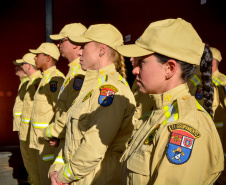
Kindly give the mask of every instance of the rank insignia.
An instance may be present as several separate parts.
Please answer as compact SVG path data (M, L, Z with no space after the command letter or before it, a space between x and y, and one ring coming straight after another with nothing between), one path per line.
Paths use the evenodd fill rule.
M117 88L111 85L102 85L100 88L99 104L103 106L107 106L111 105L111 104L113 101L114 95L118 90Z
M158 124L150 133L144 142L145 145L147 145L151 143L152 142L155 135L161 124Z
M170 162L174 164L182 164L188 161L191 155L192 149L196 138L200 137L201 136L198 130L197 130L193 127L187 124L181 123L176 123L178 124L169 125L168 127L171 132L171 133L166 154L169 161Z
M55 81L52 81L48 84L50 84L50 90L51 92L55 92L57 89L57 83L59 82Z
M84 98L82 102L86 101L87 99L91 97L93 90L93 88Z
M202 99L203 97L202 86L198 85L197 88L195 95L196 99Z
M78 91L82 89L81 88L83 84L84 79L79 77L75 77L73 85L73 88Z

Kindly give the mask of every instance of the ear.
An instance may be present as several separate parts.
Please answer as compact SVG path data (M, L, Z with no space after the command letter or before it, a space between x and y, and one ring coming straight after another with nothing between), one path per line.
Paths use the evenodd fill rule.
M100 44L100 48L99 55L100 57L104 55L106 53L108 46L104 44Z
M178 65L176 61L172 59L168 60L165 64L165 69L166 79L170 79L176 72L178 68Z

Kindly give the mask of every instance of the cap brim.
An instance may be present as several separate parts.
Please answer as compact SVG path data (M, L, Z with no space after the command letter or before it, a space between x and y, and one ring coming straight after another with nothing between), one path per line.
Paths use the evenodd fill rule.
M41 51L32 49L29 49L30 52L36 54L43 53Z
M69 36L68 38L72 41L78 43L85 43L93 41L92 40L82 37L78 36Z
M59 40L65 38L65 36L57 34L53 34L55 35L50 35L50 38L53 40Z
M24 62L24 60L22 59L17 59L16 62L18 65Z
M116 50L122 55L126 57L139 57L149 55L154 53L153 51L147 50L136 45L137 44L132 44L130 45L125 45L116 47Z
M20 64L15 61L13 61L13 64L17 66L20 65Z

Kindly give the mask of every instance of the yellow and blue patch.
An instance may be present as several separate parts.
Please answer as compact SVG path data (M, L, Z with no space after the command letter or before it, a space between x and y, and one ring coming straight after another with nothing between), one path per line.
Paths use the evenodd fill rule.
M114 98L114 94L119 91L118 90L118 89L112 85L102 85L100 88L100 94L99 99L98 101L100 105L104 106L108 106L112 104Z
M57 83L59 82L55 81L51 81L50 83L49 81L50 86L50 90L51 92L55 92L57 89Z
M73 85L73 88L78 91L82 89L81 88L83 84L84 79L80 77L75 77Z
M170 125L168 126L171 133L170 137L166 154L169 161L170 162L177 165L182 164L188 161L191 155L195 139L201 136L198 130L187 124L182 123L178 123L176 124Z

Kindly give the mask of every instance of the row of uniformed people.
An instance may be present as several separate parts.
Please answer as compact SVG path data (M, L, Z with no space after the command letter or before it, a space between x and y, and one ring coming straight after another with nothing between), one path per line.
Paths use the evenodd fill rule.
M209 49L205 46L205 55L202 56L204 45L192 26L184 20L178 19L172 19L151 23L142 36L137 40L135 45L129 46L123 46L122 36L118 30L111 25L91 25L83 35L67 35L64 29L54 38L60 41L59 48L62 56L66 58L64 49L65 44L82 44L82 48L78 52L80 59L81 68L87 72L83 74L77 73L64 81L58 101L60 105L53 106L56 110L55 117L51 115L53 122L44 130L44 138L55 146L57 142L53 138L61 138L59 150L64 144L63 138L65 137L66 142L49 171L52 184L72 183L77 184L121 184L148 184L211 184L216 180L223 168L223 153L219 138L213 123L204 109L194 99L189 93L185 83L192 75L196 65L200 64L201 56L203 60L200 66L209 64L213 61ZM134 73L140 91L149 95L140 94L134 84L135 95L137 102L137 107L134 117L140 117L141 112L146 114L132 124L132 118L135 108L134 98L124 78L124 64L119 53L134 60ZM71 91L63 95L66 88L71 89L81 91L70 101ZM58 84L54 83L47 88L54 91ZM39 128L40 140L44 140L41 134L43 129ZM171 34L177 31L180 32L172 38ZM183 36L187 36L186 44L184 45ZM39 149L39 156L45 150ZM121 180L120 179L120 167L122 163ZM133 137L130 137L134 126ZM50 184L44 181L39 184ZM168 37L163 39L163 35L169 35ZM65 103L68 99L69 107ZM43 141L43 145L49 146ZM207 69L202 69L204 73ZM210 57L206 57L209 53Z

